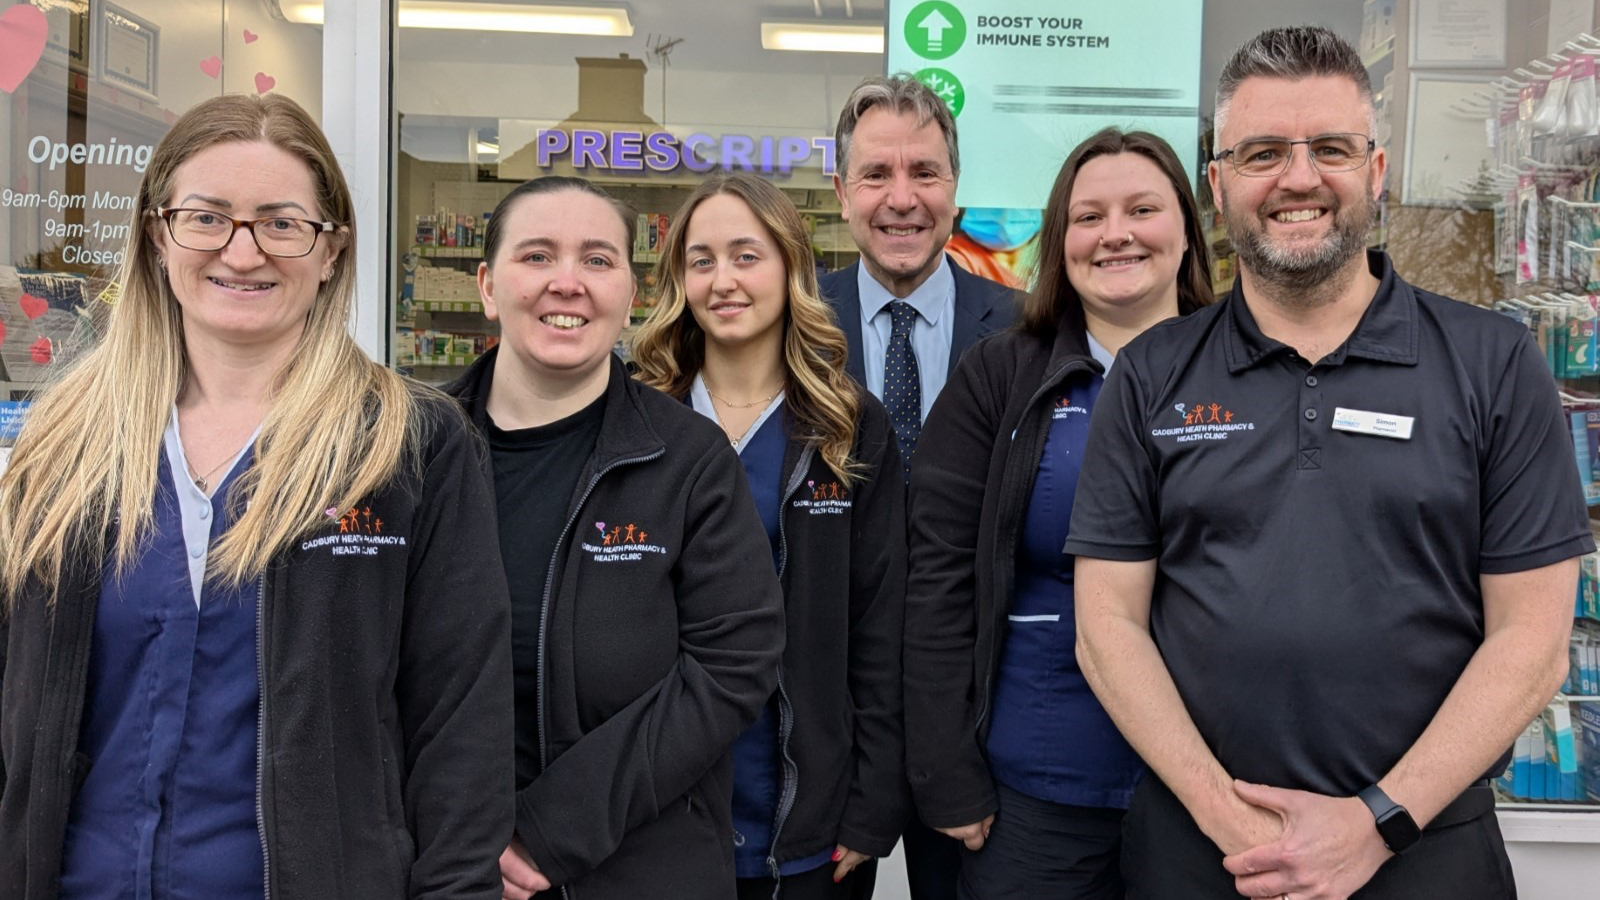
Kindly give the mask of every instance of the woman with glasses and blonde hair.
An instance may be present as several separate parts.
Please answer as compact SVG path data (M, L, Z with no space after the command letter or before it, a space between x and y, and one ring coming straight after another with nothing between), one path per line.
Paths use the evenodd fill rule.
M181 116L158 146L141 182L117 300L103 338L33 404L0 484L0 762L0 896L43 900L91 898L499 898L497 859L511 832L511 707L507 596L495 540L493 500L467 423L447 397L413 386L366 357L347 332L352 312L354 235L351 196L329 145L308 113L281 95L208 99Z
M905 572L903 475L895 436L883 407L845 375L846 340L818 293L808 234L795 208L776 187L750 174L714 176L701 184L674 216L656 273L662 295L632 347L639 379L684 402L719 425L736 451L764 528L783 590L788 640L776 690L734 747L734 862L741 898L772 897L780 884L786 898L868 896L872 867L853 874L862 863L892 851L908 810L903 782L900 654Z

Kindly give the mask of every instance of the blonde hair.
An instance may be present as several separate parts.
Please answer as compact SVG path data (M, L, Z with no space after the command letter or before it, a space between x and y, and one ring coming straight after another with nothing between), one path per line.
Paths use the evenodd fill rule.
M779 189L754 175L742 173L707 178L674 215L655 273L661 293L655 308L636 336L631 349L639 380L682 400L704 362L705 334L687 306L685 283L687 228L696 207L710 197L725 193L743 200L777 244L786 268L788 300L783 319L783 349L786 401L790 415L840 480L850 487L862 467L851 455L861 403L859 389L844 371L848 341L834 320L831 308L821 299L808 237L799 213Z
M12 609L30 575L49 586L52 602L68 561L85 552L93 564L111 554L119 574L125 572L150 532L164 429L189 373L180 307L157 260L154 209L170 200L178 167L197 153L220 144L266 142L301 160L312 173L320 217L343 225L320 239L341 241L342 249L307 316L304 332L274 382L254 461L231 492L238 518L210 553L208 576L235 586L261 575L275 553L330 521L328 510L347 510L390 480L417 442L415 399L403 379L368 358L348 333L354 293L354 234L351 195L327 140L305 110L286 97L227 95L205 100L180 117L158 146L141 181L119 284L123 287L102 339L32 405L0 485L0 584Z

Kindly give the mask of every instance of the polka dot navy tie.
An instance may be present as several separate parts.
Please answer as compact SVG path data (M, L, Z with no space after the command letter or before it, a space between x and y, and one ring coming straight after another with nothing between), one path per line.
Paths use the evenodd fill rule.
M918 312L905 301L895 300L888 305L892 320L892 330L885 356L884 382L882 398L897 436L908 482L912 460L920 433L922 404L919 367L911 342L911 334Z

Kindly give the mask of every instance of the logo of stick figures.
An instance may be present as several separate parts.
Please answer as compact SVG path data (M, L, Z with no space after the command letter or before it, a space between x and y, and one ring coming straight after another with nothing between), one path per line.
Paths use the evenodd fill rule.
M964 43L967 32L967 24L963 15L954 5L944 0L929 0L912 9L905 21L904 34L908 45L913 52L926 59L944 59L956 53Z
M937 97L947 105L953 118L959 116L964 106L965 98L963 86L953 73L941 68L929 67L918 71L915 77L929 87Z

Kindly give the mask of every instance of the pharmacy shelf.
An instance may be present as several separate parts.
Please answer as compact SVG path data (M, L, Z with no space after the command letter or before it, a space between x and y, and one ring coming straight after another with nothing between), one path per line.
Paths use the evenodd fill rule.
M1600 804L1499 804L1496 813L1506 842L1568 843L1589 843L1600 844Z

